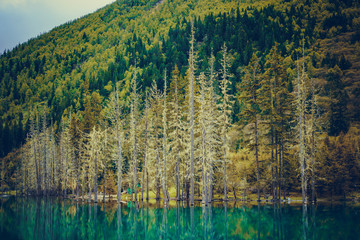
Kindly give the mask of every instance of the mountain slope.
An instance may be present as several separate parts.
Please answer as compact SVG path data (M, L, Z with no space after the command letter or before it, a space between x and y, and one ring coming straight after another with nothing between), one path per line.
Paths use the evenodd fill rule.
M94 13L56 28L49 32L29 41L2 55L0 61L0 112L1 120L0 129L1 157L5 155L23 142L29 129L29 113L33 110L41 114L45 105L49 108L48 115L55 122L59 122L64 111L82 111L84 107L83 85L86 78L89 82L91 92L98 91L105 101L117 80L123 81L123 95L126 99L131 74L130 70L136 59L141 70L142 91L156 79L161 87L162 72L165 67L170 73L175 64L179 65L182 75L185 75L188 48L189 20L194 18L199 24L195 23L198 31L196 37L199 43L200 55L204 58L209 55L212 47L216 55L224 41L229 42L232 57L233 89L234 93L236 83L241 81L241 67L248 64L253 51L265 56L275 42L279 42L282 55L291 56L294 61L301 48L302 33L305 34L306 48L312 49L308 54L314 63L314 76L325 80L328 67L334 67L327 64L318 64L327 58L324 42L339 38L340 34L347 34L352 40L350 51L339 48L334 57L338 59L344 55L344 59L352 65L343 71L352 79L346 81L346 88L351 90L348 109L356 111L356 99L358 99L358 55L359 10L354 1L340 1L332 0L320 2L316 1L251 1L245 4L238 1L184 1L180 0L150 1L138 1L118 1ZM351 121L357 121L358 111L350 117ZM235 111L234 120L239 120ZM207 67L205 62L200 68ZM331 46L338 46L336 42Z

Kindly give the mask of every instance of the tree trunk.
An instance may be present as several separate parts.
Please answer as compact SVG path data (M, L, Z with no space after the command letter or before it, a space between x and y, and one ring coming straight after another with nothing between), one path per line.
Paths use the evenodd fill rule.
M97 185L98 187L97 180L97 133L94 127L95 135L95 154L94 163L95 161L94 165L95 169L94 178L94 202L97 203Z
M180 163L179 160L180 162L179 155L179 150L177 150L176 163L176 195L177 201L180 201L180 171L179 167Z
M40 194L41 189L39 172L39 166L37 156L36 145L35 140L35 136L32 137L33 144L34 158L35 162L36 178L37 182L37 186L36 195L39 196Z
M316 202L315 195L315 126L316 128L315 123L315 91L314 82L312 79L312 171L311 180L312 198L311 196L312 203L314 203Z
M304 130L303 117L304 111L303 90L304 92L303 85L303 81L305 81L301 78L300 80L299 69L299 64L298 67L298 108L299 114L298 118L299 124L300 152L299 152L301 175L301 182L302 196L302 200L303 204L305 204L307 200L306 199L306 184L305 177L306 179L305 172L305 159L304 154L305 156L304 149Z
M190 45L189 66L189 70L190 98L190 195L190 204L194 206L194 115L195 117L194 100L195 96L194 90L195 72L195 68L194 63L195 65L194 40L194 24L192 20L191 25L191 36Z
M85 188L84 190L85 186L85 180L83 176L82 183L82 200L84 203L85 199L85 195L84 197L85 193L84 194L85 190Z
M90 176L88 176L88 202L91 202L91 187Z
M226 156L226 151L224 146L224 201L225 201L229 200L227 198L227 171ZM225 140L224 140L225 142L227 141ZM225 144L226 146L226 143Z
M121 200L121 185L122 167L122 141L121 143L122 136L121 136L119 128L120 128L119 117L120 117L119 98L118 94L117 85L116 86L116 132L117 148L118 152L117 167L117 175L118 179L117 184L117 203L119 204Z
M260 202L260 189L259 170L259 166L258 149L258 127L257 116L255 113L255 150L256 164L256 168L257 186L257 194L258 198L257 201Z
M166 99L167 93L166 95L167 87L166 71L165 69L164 84L164 99L163 118L163 157L164 161L163 162L163 170L164 174L163 178L163 190L164 204L166 205L168 200L167 193L167 162L166 164L167 158L167 120L166 113L167 109L166 104Z
M210 167L211 171L210 169L209 179L209 183L208 198L208 203L211 203L212 202L213 192L213 175L212 170L213 172L212 165L211 163L210 165Z
M134 93L133 100L133 124L134 128L132 133L133 135L133 157L134 165L133 172L134 174L133 183L135 198L135 203L137 200L137 154L137 91L137 85L136 80L137 75L136 66L136 61L135 64L135 69L133 83L133 95Z
M107 171L107 167L105 162L104 171L104 176L103 191L103 202L105 202L106 188L106 183L107 183L106 179L107 175L106 177Z
M146 183L146 193L147 195L146 200L149 201L149 177L148 172L146 172L147 176Z
M47 166L47 137L46 120L45 113L44 111L43 128L43 135L44 133L43 141L44 161L44 171L44 177L43 181L44 185L44 196L47 196L48 192L48 178L47 173L48 175Z
M275 185L274 168L274 139L273 134L272 132L271 142L272 140L271 147L271 160L272 164L271 168L272 180L272 198L273 196L272 201L276 200L275 199Z
M236 190L234 186L233 187L233 192L235 200L236 201L237 201Z
M148 102L148 95L146 92L145 115L145 145L144 156L144 160L142 174L142 187L141 185L142 193L141 198L142 202L144 198L144 194L145 178L145 172L147 172L147 150L148 126L148 107L149 109Z
M276 201L279 201L280 197L279 196L279 190L280 186L279 181L279 170L280 166L279 161L279 153L278 149L279 141L278 135L276 133L275 140L275 175L276 189L275 193L276 197Z
M316 202L315 197L315 132L313 129L312 134L312 177L311 175L312 179L311 180L312 184L311 189L312 187L312 203L314 203Z

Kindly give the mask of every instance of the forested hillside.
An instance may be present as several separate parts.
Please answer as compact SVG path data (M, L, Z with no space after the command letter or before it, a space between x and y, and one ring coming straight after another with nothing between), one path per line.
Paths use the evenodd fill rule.
M360 180L359 120L360 116L360 7L357 1L326 0L282 1L192 1L174 0L130 1L120 0L94 13L66 24L3 53L0 58L0 156L2 160L2 188L17 189L32 194L76 194L97 192L99 183L104 191L120 193L121 188L133 188L136 193L138 182L142 199L146 190L155 192L157 198L169 196L168 189L176 188L176 199L193 199L193 192L201 194L203 202L210 201L215 193L223 193L226 200L228 192L246 194L252 192L278 199L292 192L315 194L345 195L357 191Z

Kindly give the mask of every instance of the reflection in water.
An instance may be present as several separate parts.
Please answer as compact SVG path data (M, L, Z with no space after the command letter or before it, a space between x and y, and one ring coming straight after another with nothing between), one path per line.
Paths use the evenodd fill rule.
M146 203L118 205L114 203L99 204L75 202L67 200L51 199L37 199L13 198L11 199L0 199L0 239L137 239L329 239L356 239L360 234L360 206L354 206L293 206L277 204L271 205L258 205L253 206L225 204L202 206L188 206L182 202L174 202L173 205L164 206L159 202L153 205Z
M304 240L308 239L307 234L308 236L308 222L307 209L307 205L303 205L302 208L302 221L303 231L303 235L302 239Z
M260 235L261 229L260 231L261 227L260 214L260 202L258 202L257 207L257 239L260 240Z
M116 231L117 233L117 239L120 240L122 239L122 217L121 210L121 206L120 203L117 207L117 229L116 227L117 231ZM105 232L105 229L104 230Z

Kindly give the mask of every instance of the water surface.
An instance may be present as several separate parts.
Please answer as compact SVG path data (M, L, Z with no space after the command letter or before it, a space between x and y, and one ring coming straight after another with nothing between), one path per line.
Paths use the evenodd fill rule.
M294 239L360 239L360 206L352 204L325 204L303 208L301 205L293 206L287 204L247 205L232 202L204 207L200 206L190 207L183 203L173 203L168 207L164 207L159 204L136 204L130 203L119 206L115 203L99 204L76 202L70 200L52 199L12 198L0 198L0 239L157 239Z

